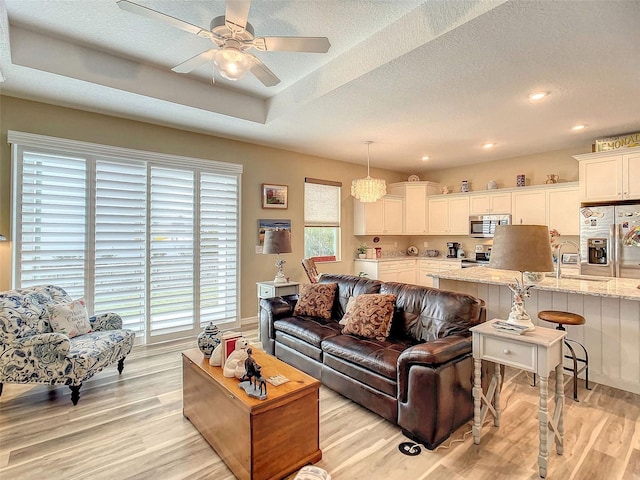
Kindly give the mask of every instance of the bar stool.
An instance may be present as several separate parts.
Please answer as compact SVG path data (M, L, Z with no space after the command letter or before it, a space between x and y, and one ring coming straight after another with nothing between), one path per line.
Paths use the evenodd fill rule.
M564 355L564 358L573 360L573 368L564 366L564 369L573 373L573 392L574 400L578 402L577 387L578 374L585 370L585 386L587 390L590 390L588 378L588 353L583 345L576 341L565 337L564 342L571 355ZM581 325L585 323L585 318L580 315L568 312L548 310L538 312L538 319L557 324L559 325L555 329L565 331L564 325ZM577 357L574 346L580 347L584 355L584 358ZM582 367L578 369L578 362L582 363ZM535 375L534 377L534 385L535 383Z

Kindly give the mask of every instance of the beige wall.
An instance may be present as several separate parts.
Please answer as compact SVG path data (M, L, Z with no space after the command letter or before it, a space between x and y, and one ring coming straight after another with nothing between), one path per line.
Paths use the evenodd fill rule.
M471 191L487 190L487 183L491 180L496 181L499 188L511 188L516 187L516 175L525 173L527 186L544 184L547 179L547 174L555 174L559 175L560 182L578 181L578 163L571 155L591 152L591 145L586 143L583 147L574 149L555 151L489 162L439 170L428 170L420 175L423 179L437 182L448 186L454 192L460 192L461 180L469 180Z
M307 280L299 261L303 255L303 193L305 176L342 182L343 261L324 265L319 269L324 272L352 273L354 250L361 241L352 235L353 211L350 184L354 178L363 177L366 171L363 166L311 156L114 117L4 96L0 96L0 234L9 235L10 217L10 147L7 143L7 130L13 130L109 145L242 164L244 169L242 177L241 262L241 318L255 316L257 306L255 281L272 280L275 274L275 256L255 254L257 239L257 222L259 218L286 218L292 221L293 254L283 255L287 262L285 272L295 281ZM262 183L284 184L289 186L289 206L287 210L261 209L261 187ZM10 288L10 269L9 242L1 242L0 247L0 291ZM376 169L372 173L391 182L405 180L407 175Z

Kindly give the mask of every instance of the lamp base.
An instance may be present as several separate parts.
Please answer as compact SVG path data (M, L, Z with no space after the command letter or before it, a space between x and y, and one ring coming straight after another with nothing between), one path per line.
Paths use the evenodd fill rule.
M532 322L530 317L526 311L525 312L523 308L519 308L517 304L514 304L507 320L507 323L522 327L528 327L527 331L531 331L535 330L535 326Z
M278 271L274 279L274 284L280 284L287 283L287 280L283 272L279 271Z

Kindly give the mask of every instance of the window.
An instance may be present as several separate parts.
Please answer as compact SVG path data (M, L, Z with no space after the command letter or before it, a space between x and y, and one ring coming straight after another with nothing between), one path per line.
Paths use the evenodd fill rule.
M241 166L71 141L9 131L13 155L13 197L14 213L13 286L24 287L49 283L61 286L74 298L84 296L91 312L114 311L122 317L124 326L135 330L147 343L192 335L209 322L237 327L239 322L238 292L239 198Z
M304 220L305 224L304 237L304 257L314 257L316 262L340 260L340 220L341 198L341 183L309 178L305 178L304 209Z

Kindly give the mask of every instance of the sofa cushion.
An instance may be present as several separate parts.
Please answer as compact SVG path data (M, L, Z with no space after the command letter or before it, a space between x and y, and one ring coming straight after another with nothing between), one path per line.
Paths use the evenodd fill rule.
M305 284L301 286L299 298L294 309L294 315L317 317L326 319L330 319L336 291L337 283L317 283L315 284Z
M397 361L400 354L406 349L413 344L410 340L399 340L390 338L383 341L361 338L351 335L342 334L325 339L322 343L322 349L324 353L343 360L345 365L351 364L395 381L397 373ZM358 380L371 385L360 373ZM348 375L355 372L342 371ZM341 368L334 365L330 365L334 368ZM329 358L325 354L325 361Z
M84 298L78 300L51 305L47 305L47 311L51 326L54 332L64 334L71 338L91 332L92 328L89 319Z
M362 294L375 293L380 293L380 287L382 282L352 275L336 274L331 274L323 273L319 280L319 283L338 283L332 314L332 318L339 319L343 317L346 311L349 298L355 296Z
M469 328L483 322L482 310L484 306L484 301L470 295L420 286L390 282L382 284L381 293L396 295L396 310L392 324L391 337L408 337L416 342L429 341L454 335L470 336Z
M383 342L389 335L396 297L395 295L387 294L363 294L356 297L353 308L343 329L343 334L353 334L368 338L376 339Z
M321 342L327 338L340 334L341 327L335 320L312 317L305 317L296 316L292 317L285 317L274 322L274 329L276 332L282 332L290 336L319 348L321 347Z

